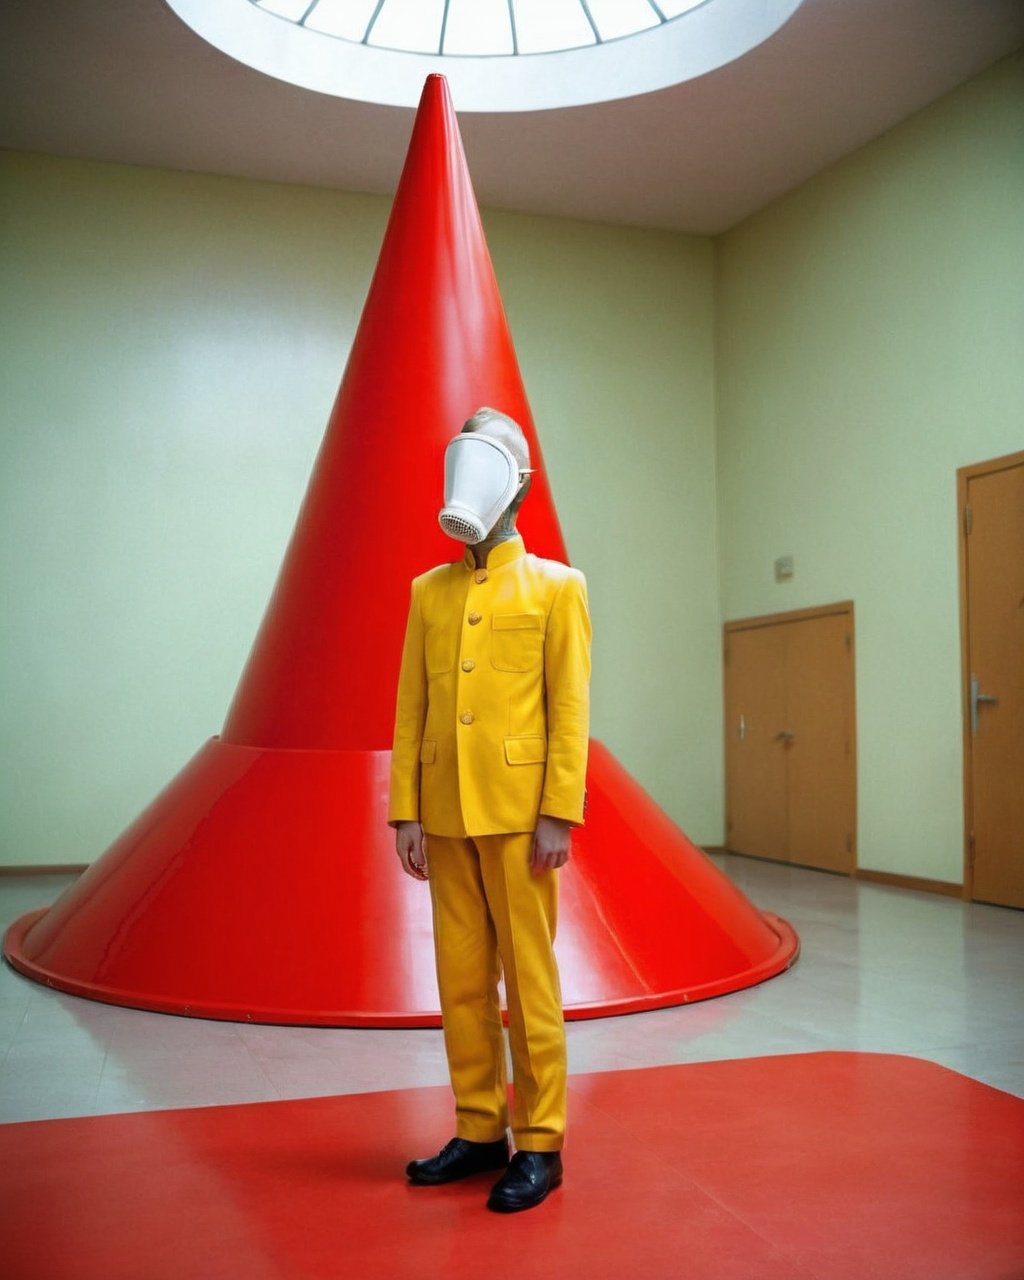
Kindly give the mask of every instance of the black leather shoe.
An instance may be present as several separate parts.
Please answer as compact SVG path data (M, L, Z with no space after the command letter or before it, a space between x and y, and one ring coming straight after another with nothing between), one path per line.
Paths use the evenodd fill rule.
M493 1188L486 1206L495 1212L510 1213L528 1209L540 1204L554 1188L561 1184L563 1169L560 1153L518 1151L513 1157L506 1172Z
M476 1143L456 1137L447 1143L445 1147L435 1156L410 1162L405 1171L410 1181L417 1185L441 1185L483 1172L487 1172L507 1166L509 1162L508 1143L505 1137L490 1143Z

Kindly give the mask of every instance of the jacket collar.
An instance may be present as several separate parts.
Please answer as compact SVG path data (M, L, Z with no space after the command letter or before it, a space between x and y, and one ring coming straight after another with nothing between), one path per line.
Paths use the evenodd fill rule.
M518 535L498 544L489 552L486 564L487 569L494 570L525 556L525 549L522 537ZM477 568L472 550L467 548L463 558L463 563L468 571Z

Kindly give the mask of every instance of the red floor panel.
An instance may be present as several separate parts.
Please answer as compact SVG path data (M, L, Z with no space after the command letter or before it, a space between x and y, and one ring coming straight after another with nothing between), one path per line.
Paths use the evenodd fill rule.
M450 1097L445 1088L17 1124L0 1127L4 1213L0 1233L0 1275L11 1280L315 1280L328 1277L494 1278L549 1272L563 1277L743 1280L1024 1280L1024 1101L922 1060L890 1055L819 1053L574 1076L571 1081L571 1135L565 1184L538 1210L508 1218L484 1210L488 1177L444 1188L409 1188L400 1172L409 1155L426 1153L449 1135Z

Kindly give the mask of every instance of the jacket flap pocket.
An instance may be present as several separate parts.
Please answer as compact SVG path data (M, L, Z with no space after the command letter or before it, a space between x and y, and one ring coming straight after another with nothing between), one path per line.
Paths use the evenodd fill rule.
M419 758L421 764L434 764L436 756L436 740L423 739L421 743L420 754Z
M514 765L542 763L546 760L546 741L544 737L536 735L524 736L506 737L504 741L507 764Z
M513 630L530 629L539 630L542 626L542 614L495 614L492 619L492 629L497 630Z

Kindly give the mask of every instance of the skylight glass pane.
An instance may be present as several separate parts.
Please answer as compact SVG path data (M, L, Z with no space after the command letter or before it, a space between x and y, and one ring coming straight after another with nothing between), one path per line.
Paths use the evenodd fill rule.
M312 0L260 0L256 7L292 21L300 20L309 7Z
M648 0L587 0L589 9L603 41L609 40L628 35L660 24L660 20Z
M443 50L444 54L477 55L512 55L513 47L508 0L450 0Z
M672 18L698 7L706 0L657 0L658 6L667 18Z
M313 92L408 109L422 100L424 73L444 68L461 112L528 112L586 105L656 91L711 72L753 49L782 27L803 0L646 0L654 19L638 0L162 0L165 5L209 44L252 68Z
M368 38L369 45L397 50L437 54L440 43L440 34L444 8L444 0L386 0Z
M363 40L369 23L377 7L376 0L321 0L305 24L308 29L359 42Z
M578 0L513 0L519 53L523 54L538 53L593 45L595 41L594 33Z

